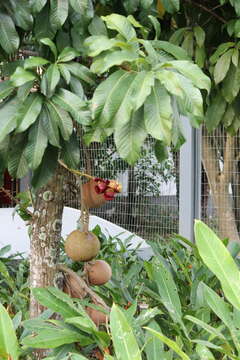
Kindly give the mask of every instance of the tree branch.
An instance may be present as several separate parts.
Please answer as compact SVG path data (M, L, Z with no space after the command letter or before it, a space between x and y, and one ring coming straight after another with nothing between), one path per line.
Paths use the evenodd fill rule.
M11 194L10 190L8 190L3 187L1 187L0 190L1 193L2 191L5 195L7 197L12 201L19 205L21 205L21 201L19 200ZM26 213L32 217L33 215L33 213L27 209L26 208Z
M198 3L196 3L191 0L185 0L185 2L189 3L191 5L199 8L210 14L221 22L225 24L226 24L226 20L225 19L214 12L213 9L210 9L203 5Z

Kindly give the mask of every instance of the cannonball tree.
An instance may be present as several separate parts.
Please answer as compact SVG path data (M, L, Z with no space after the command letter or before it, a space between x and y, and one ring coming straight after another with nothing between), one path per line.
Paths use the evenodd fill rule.
M52 285L56 276L56 266L58 262L63 208L63 196L66 180L66 172L57 161L62 160L69 168L78 169L80 156L77 134L80 127L86 147L92 142L103 142L109 135L113 137L119 155L131 165L141 157L141 148L148 136L155 138L155 155L161 159L166 147L171 146L177 149L184 141L181 126L180 114L186 115L194 126L199 126L203 119L203 102L201 90L210 91L210 80L191 59L185 50L161 38L160 20L163 16L162 11L166 11L167 16L178 9L169 7L166 1L142 1L135 4L129 1L53 0L34 0L28 1L10 0L0 4L0 38L1 74L2 80L0 84L0 162L1 178L6 168L13 178L22 178L31 171L31 187L34 211L31 218L29 231L31 240L30 271L30 284L32 288ZM32 297L30 308L31 316L38 316L42 309Z

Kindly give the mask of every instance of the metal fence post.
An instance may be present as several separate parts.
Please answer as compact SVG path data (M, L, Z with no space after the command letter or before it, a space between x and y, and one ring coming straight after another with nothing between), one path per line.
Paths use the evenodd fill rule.
M185 144L180 148L180 174L179 197L179 234L194 242L194 219L200 218L201 214L201 130L195 129L190 125L189 121L186 117L182 117L183 130L186 140Z

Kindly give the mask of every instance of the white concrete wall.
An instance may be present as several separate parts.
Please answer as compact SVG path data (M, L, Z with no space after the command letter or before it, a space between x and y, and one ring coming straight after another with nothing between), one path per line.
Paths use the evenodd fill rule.
M12 253L20 252L29 253L30 245L27 228L24 221L16 214L13 218L13 208L0 209L0 225L1 230L0 239L0 247L10 244L12 247ZM94 228L97 224L100 226L104 234L113 236L117 236L123 241L133 234L125 229L97 216L90 216L90 230ZM64 209L63 220L62 235L64 239L72 230L76 229L77 221L80 215L80 211L66 206ZM136 235L134 235L130 242L132 249L140 245L140 253L142 257L147 258L151 255L151 249L147 243L143 239Z

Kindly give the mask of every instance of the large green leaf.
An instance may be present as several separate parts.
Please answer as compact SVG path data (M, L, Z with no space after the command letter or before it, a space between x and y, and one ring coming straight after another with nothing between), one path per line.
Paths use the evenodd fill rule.
M171 98L168 93L157 79L150 95L146 100L144 106L144 111L145 125L148 133L155 138L164 142L164 143L169 145L171 140L172 116Z
M180 4L179 0L162 0L162 2L164 9L166 9L167 12L172 13L179 11L180 5Z
M34 22L34 34L37 40L44 38L52 39L55 36L56 30L51 27L51 24L49 20L49 11L50 13L49 6L49 1L48 4L45 6L43 8L39 13L35 15Z
M201 49L204 44L206 35L204 30L199 26L195 26L193 29L195 38L196 38L196 39L197 44Z
M185 318L197 325L201 327L207 332L211 334L211 335L220 339L224 341L226 341L226 339L224 335L217 329L213 327L201 320L193 316L187 315L186 314Z
M170 36L169 40L170 42L176 45L179 45L182 41L187 30L189 30L189 27L183 27L178 29Z
M50 117L54 120L51 120L56 122L54 123L57 123L60 130L62 136L64 140L68 140L70 136L72 133L73 127L72 120L70 116L67 112L51 101L49 100L46 104L50 114Z
M31 0L31 7L33 12L36 13L40 12L45 5L47 1L48 0Z
M70 168L77 168L79 167L80 157L80 148L78 139L76 135L77 134L73 132L70 138L67 142L64 142L62 146L61 157L65 164Z
M89 130L84 134L83 138L86 145L90 145L93 142L99 142L101 143L105 141L107 137L111 136L113 133L113 128L105 128L105 129L98 127L94 127L94 128Z
M168 92L179 97L184 98L184 92L181 86L181 83L179 77L178 77L176 72L170 70L161 69L161 70L156 72L156 77L166 89Z
M80 97L69 91L64 89L60 89L58 93L53 96L51 100L54 103L58 105L63 109L71 114L74 119L79 123L85 125L89 125L91 121L91 117L90 112L86 107L86 102L83 101Z
M174 322L182 323L182 312L181 303L178 295L178 291L172 276L169 270L162 264L163 263L156 258L154 265L153 278L157 286L159 295L160 295L162 302L168 311Z
M9 15L2 13L0 13L0 34L1 32L0 40L0 44L5 51L9 54L13 54L18 49L19 45L19 37L17 31L16 31L14 23L12 19Z
M180 116L175 104L174 102L173 111L173 115L172 134L172 142L173 148L175 151L179 150L181 146L185 143L185 138L183 134L182 122Z
M43 99L42 96L36 93L31 93L20 107L17 116L16 114L17 124L17 132L22 132L26 130L29 126L35 122L40 112L42 107L42 103Z
M161 333L156 331L153 329L147 327L145 328L153 334L153 335L157 337L171 349L175 352L184 360L190 360L190 358L184 353L176 342L170 339Z
M28 162L29 167L35 170L40 164L48 142L48 138L43 127L42 116L46 116L45 115L44 113L41 117L41 112L37 120L31 127L29 131L28 142L25 150L25 154Z
M72 62L65 65L65 66L70 72L72 74L76 77L82 80L90 85L94 85L95 83L95 78L96 76L85 66L79 63L75 62Z
M112 67L127 62L132 62L137 60L139 56L137 52L133 49L129 50L116 50L112 52L107 52L106 54L104 53L95 58L90 68L92 72L100 74L104 73Z
M223 81L222 86L222 94L226 101L230 103L235 99L239 92L240 88L240 68L235 66L232 63L226 76Z
M58 124L56 121L55 117L52 117L51 119L48 108L44 105L41 111L41 114L40 114L43 127L48 138L49 143L54 146L60 148L60 144L59 131Z
M51 97L55 90L56 86L57 86L60 79L60 73L57 65L55 64L51 64L43 76L41 83L41 92L48 97Z
M11 77L10 80L12 81L13 85L17 87L21 86L30 81L35 79L36 77L37 76L33 73L29 71L24 70L22 67L17 67L15 71Z
M155 360L164 359L165 355L164 346L164 344L160 339L153 335L149 332L147 332L146 335L145 339L146 343L145 350L147 357L147 359ZM161 329L158 323L154 320L152 320L148 325L148 327L156 331L161 332Z
M4 305L0 304L0 355L3 359L7 359L11 358L13 360L18 360L19 356L19 350L17 337L14 328L12 321L6 310L3 306Z
M12 9L13 13L12 14L13 19L17 26L27 31L31 29L33 24L33 18L31 14L31 10L29 2L27 2L23 0L19 0L17 1L12 1L10 2Z
M220 83L225 77L228 71L230 66L231 60L233 53L234 49L230 49L222 55L218 60L215 66L214 71L214 79L216 84Z
M220 92L218 92L216 96L211 100L210 104L207 109L205 121L206 121L206 126L209 131L211 131L217 128L223 117L226 107L226 102L222 96Z
M145 100L149 95L154 84L154 76L152 72L143 72L145 71L133 74L128 74L127 82L125 83L129 84L123 95L125 95L121 98L121 102L114 117L114 127L121 127L127 123L132 113L141 107ZM129 79L132 80L130 84L129 83ZM119 90L119 96L120 94L120 88ZM112 102L115 100L113 98Z
M88 359L84 356L80 354L71 354L71 360L86 360Z
M61 28L61 27L64 23L65 22L68 15L68 1L64 0L51 0L50 5L50 22L52 27L57 29Z
M180 60L173 60L175 61L170 61L159 66L165 68L169 67L171 68L172 67L181 73L189 79L196 87L201 89L205 89L209 92L210 91L211 83L210 79L206 76L198 66L188 61Z
M187 53L184 49L171 43L167 41L154 40L150 42L156 50L163 50L168 53L174 56L176 59L181 60L190 60L190 58Z
M196 353L200 356L200 360L215 360L215 357L214 356L208 348L208 347L201 344L197 344L196 349Z
M92 102L92 114L95 119L100 116L102 124L106 124L110 122L116 113L128 89L136 74L130 73L122 70L118 70L112 74L104 81L97 87L93 95Z
M33 348L40 348L45 349L58 347L64 344L69 344L79 342L82 346L91 344L94 341L89 337L83 336L80 332L74 331L67 328L60 328L56 327L55 329L48 329L40 331L39 334L33 337L32 335L27 337L22 340L22 344L26 345Z
M235 43L233 42L226 42L228 43L223 43L221 44L210 58L210 63L214 65L217 61L220 56L226 52L229 48L234 47Z
M154 83L154 76L152 72L148 72L130 73L125 71L119 70L108 78L106 81L99 85L94 94L92 102L93 113L95 117L100 115L100 126L105 126L111 124L114 120L115 125L121 127L127 122L131 115L132 111L138 110L142 105L149 94ZM105 92L107 88L109 90Z
M24 134L19 134L14 136L14 138L11 142L11 143L8 160L8 170L10 174L13 178L21 178L25 176L29 170L27 160L25 154L25 149L27 141L26 135Z
M5 98L9 95L10 95L14 88L14 87L11 81L10 80L6 80L1 82L0 83L0 100L4 99Z
M76 327L84 331L90 332L97 331L97 328L95 324L87 314L85 311L85 310L82 311L84 312L83 316L72 317L70 318L65 319L65 322L68 324L74 325Z
M41 57L35 56L29 58L24 61L24 69L34 68L37 67L42 66L49 63L49 61L48 60Z
M140 350L138 346L137 341L134 335L133 330L131 327L122 311L115 305L113 305L111 310L110 317L110 325L113 343L115 352L118 360L140 360L142 359Z
M106 22L106 26L110 29L115 30L123 36L127 41L133 40L136 38L136 34L135 30L128 19L125 17L121 15L117 14L110 14L112 15L104 16L101 18Z
M56 46L52 40L48 38L43 38L39 40L41 41L40 42L49 47L54 56L55 60L57 59L57 50Z
M24 84L19 87L17 92L17 96L20 102L24 102L29 94L34 85L34 80L33 80L31 81L30 81Z
M82 100L86 100L86 96L85 95L83 86L80 80L76 77L72 75L71 74L70 83L70 88L73 93L79 96Z
M161 162L168 158L169 155L168 150L166 146L162 141L158 140L155 142L154 151L155 155L158 161Z
M58 68L60 72L62 77L63 77L67 84L69 84L71 79L71 75L69 71L65 65L66 64L60 64L62 63L58 64Z
M181 87L183 91L184 95L183 97L178 97L177 100L178 104L181 104L180 109L179 109L181 113L190 117L190 116L203 117L203 101L201 93L199 89L193 86L190 80L179 74L177 74L177 76L180 81Z
M84 44L88 49L88 54L90 57L94 57L98 55L102 52L110 49L114 47L120 47L120 40L115 39L111 39L109 38L105 35L95 35L89 37L85 40ZM124 42L123 45L124 43L126 48L127 44L127 43Z
M43 157L42 161L40 165L34 172L34 174L31 183L33 187L35 190L47 184L47 183L51 178L54 174L57 167L58 154L58 150L57 148L50 145L49 145L46 150Z
M204 262L213 273L217 276L220 281L225 295L229 302L239 310L240 310L240 273L237 266L234 261L229 252L222 242L212 230L206 225L200 221L196 219L195 226L195 234L196 242L200 256Z
M85 12L87 10L88 6L88 0L70 0L70 3L73 9L77 12L81 14Z
M13 130L14 130L17 124L16 117L17 112L18 114L19 103L17 98L15 98L7 102L2 103L0 107L0 142L2 142L7 135Z
M230 311L229 304L226 303L219 295L206 285L204 283L204 295L207 302L207 303L212 310L218 317L229 329L232 335L233 340L237 345L239 348L239 341L237 338L237 331L234 325L233 320L232 314Z
M155 36L154 40L157 40L159 37L161 33L161 27L160 23L157 18L151 15L148 15L148 17L152 24L155 31ZM151 0L150 0L151 2L153 1Z
M66 62L70 61L80 55L79 54L75 49L74 49L70 47L65 47L59 55L58 58L58 62Z
M117 127L114 133L114 138L117 149L121 157L125 160L130 164L133 165L140 156L141 148L147 136L147 132L144 123L144 119L143 108L141 108L132 115L128 121L122 126Z
M36 288L32 289L33 294L36 300L41 304L58 313L64 317L62 318L69 318L81 315L82 314L81 310L79 310L75 307L71 298L67 295L58 289L56 288L50 287L48 288Z
M95 15L93 19L90 24L89 23L88 29L91 35L102 35L107 36L107 30L105 25L103 21L99 16Z

